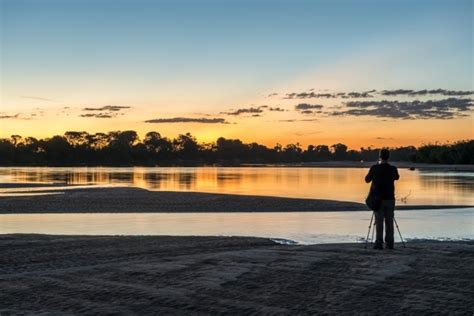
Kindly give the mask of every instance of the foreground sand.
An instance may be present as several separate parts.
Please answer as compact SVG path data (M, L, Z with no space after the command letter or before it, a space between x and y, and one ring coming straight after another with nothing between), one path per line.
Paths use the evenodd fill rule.
M276 313L289 314L328 313L333 314L350 313L386 314L409 313L463 314L470 315L474 312L474 242L424 242L410 243L407 249L377 251L370 249L365 250L361 244L297 246L279 245L267 239L223 237L96 237L25 235L0 235L0 314L39 313L62 315L66 313L163 314L222 314Z
M130 187L94 188L78 188L70 187L61 194L26 196L6 196L0 197L0 214L39 213L118 213L123 212L127 213L144 212L296 212L341 211L367 211L365 204L346 201L315 199L287 198L266 196L257 196L192 192L150 191L143 189ZM426 209L464 207L470 207L459 205L403 205L397 206L397 210L408 209ZM57 191L46 188L35 193L57 193Z

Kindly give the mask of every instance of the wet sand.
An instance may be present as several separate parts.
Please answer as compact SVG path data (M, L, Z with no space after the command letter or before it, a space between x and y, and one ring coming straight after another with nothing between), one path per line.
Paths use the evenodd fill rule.
M209 237L96 237L29 235L0 235L0 314L114 314L248 314L252 313L277 314L313 314L317 313L346 314L462 314L471 315L474 311L474 242L411 242L406 249L401 248L379 251L363 248L363 244L319 245L304 246L280 245L263 238Z
M127 213L150 212L296 212L341 211L367 211L365 204L346 201L315 199L287 198L278 197L190 192L150 191L145 189L128 187L98 188L70 188L57 194L51 194L59 191L44 189L33 193L44 193L48 195L20 196L6 196L0 197L0 214L41 213ZM397 206L397 210L410 209L426 209L470 207L461 205L404 205Z

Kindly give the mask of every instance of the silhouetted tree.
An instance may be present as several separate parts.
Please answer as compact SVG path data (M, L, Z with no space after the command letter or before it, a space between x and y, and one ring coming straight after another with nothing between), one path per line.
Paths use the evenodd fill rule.
M421 146L417 150L412 156L413 160L417 162L433 163L452 164L474 164L474 140L468 140L466 141L460 141L450 145L429 144Z
M109 144L104 149L108 157L108 161L114 164L132 164L134 161L134 152L133 154L134 146L139 140L137 133L134 131L115 131L113 132L109 132L108 136L109 140Z
M14 144L8 139L0 139L0 164L5 165L9 165L13 164L17 161L16 152L16 148Z
M333 153L334 159L335 160L346 160L347 158L347 151L348 147L345 145L341 143L336 143L338 144L333 144L331 147Z
M52 138L42 141L41 147L44 151L44 156L46 161L50 162L55 165L66 165L71 163L71 158L73 153L71 144L62 136L53 136Z
M177 154L178 158L186 160L195 160L199 158L199 153L200 147L197 142L196 138L189 133L184 134L180 134L173 142L173 146L174 150Z
M303 152L299 143L295 143L297 144L289 144L283 149L282 154L282 161L285 162L301 162L301 156L302 152Z
M0 165L146 165L196 164L209 163L217 163L227 165L237 165L247 163L271 163L286 162L291 163L339 160L362 161L374 161L378 159L379 148L363 147L358 150L349 150L347 146L341 143L330 146L324 145L310 145L303 151L299 143L284 146L277 144L271 148L254 142L247 144L238 139L218 138L215 143L199 143L190 133L182 134L172 140L162 136L157 132L148 132L141 142L137 133L132 130L90 134L84 131L68 131L63 135L39 140L32 137L23 137L19 135L13 135L9 138L0 139ZM467 140L449 144L429 144L416 148L411 146L391 148L391 158L395 161L411 161L428 163L461 164L474 164L474 140Z
M167 138L162 136L157 132L150 132L146 134L144 140L144 144L148 153L150 153L152 159L154 164L158 164L160 160L168 160L172 159L173 149L173 145L171 141Z

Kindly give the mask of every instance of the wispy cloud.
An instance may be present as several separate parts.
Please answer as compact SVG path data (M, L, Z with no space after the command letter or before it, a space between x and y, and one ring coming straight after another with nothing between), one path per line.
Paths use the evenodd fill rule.
M116 116L116 115L111 114L107 113L88 113L80 115L80 117L87 118L112 118Z
M417 96L434 95L439 94L437 95L450 96L462 96L473 95L474 91L450 90L443 89L421 90L396 89L398 90L384 90L380 92L381 95L388 96L400 96L404 95L409 96Z
M268 110L270 111L279 112L283 112L288 111L284 109L279 107L269 107Z
M311 90L310 91L285 93L284 99L298 99L321 98L337 98L348 99L371 98L375 95L392 96L407 96L411 97L435 95L450 96L463 96L474 95L474 91L460 90L434 89L415 90L407 89L383 90L378 92L375 89L367 91L355 92L357 91L349 92L336 92L330 93L326 92L318 93Z
M295 109L299 111L313 109L322 109L323 107L323 105L316 104L300 103L295 106Z
M309 122L318 121L318 119L285 119L283 120L279 120L279 122L285 122L289 123L294 122Z
M146 119L145 123L196 123L215 124L229 124L225 119L221 118L199 118L179 117L176 117L172 118L163 118L147 120Z
M327 98L325 99L334 98L372 98L376 90L369 90L371 91L355 92L344 92L326 93L328 92L322 93L317 93L312 91L308 92L298 92L286 93L284 99L298 99L321 98Z
M128 106L125 106L111 105L105 105L107 106L97 107L88 107L81 109L84 111L111 111L115 112L120 111L124 109L128 109L132 107Z
M122 115L125 113L119 113L123 110L129 109L133 107L129 106L109 105L108 105L104 106L98 107L88 107L82 108L82 111L89 112L94 112L92 113L88 113L79 115L80 117L87 118L114 118L118 116L118 115ZM64 107L64 109L69 109L69 107Z
M220 114L236 116L248 114L252 117L258 117L262 116L263 113L267 111L274 112L281 112L288 111L278 106L274 106L274 107L267 105L261 105L259 106L254 106L247 108L240 108L236 110L232 110L225 112L220 112Z
M307 92L303 92L295 93L297 92L293 92L291 93L287 93L284 98L285 99L297 99L316 98L335 98L336 96L335 94L329 93L323 93Z
M295 110L298 111L303 114L312 114L319 113L323 112L321 110L323 107L323 105L316 104L300 103L295 106Z
M259 107L241 108L233 111L227 112L221 112L221 114L231 115L236 116L243 114L249 114L262 113L264 108L269 106L261 106Z
M48 98L47 98L35 96L20 96L23 98L29 99L42 101L53 102L56 100Z
M4 114L0 115L0 119L16 119L20 118L20 114L18 113L14 115L8 115Z

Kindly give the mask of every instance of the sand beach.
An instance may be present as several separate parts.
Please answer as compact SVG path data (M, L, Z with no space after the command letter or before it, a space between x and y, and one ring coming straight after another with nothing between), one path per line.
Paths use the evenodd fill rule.
M474 312L474 242L411 242L405 250L398 245L394 251L364 249L363 244L283 245L261 238L211 237L101 237L34 235L1 235L0 240L0 315L31 314L53 315L76 314L273 314L445 314L470 315Z

